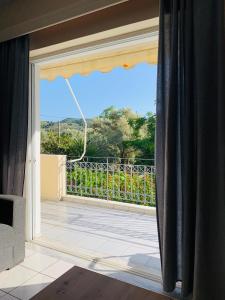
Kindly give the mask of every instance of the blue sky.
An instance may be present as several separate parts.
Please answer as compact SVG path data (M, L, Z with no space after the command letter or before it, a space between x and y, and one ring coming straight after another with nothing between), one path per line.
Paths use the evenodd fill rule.
M156 86L156 77L157 67L143 63L138 65L131 69L127 70L120 68L116 68L110 72L105 74L98 72L94 72L87 76L74 75L70 78L70 82L86 118L91 118L97 116L106 108L113 105L117 108L129 107L134 111L144 116L148 111L155 112ZM53 81L41 80L41 119L54 121L61 120L68 117L80 117L73 103L73 101L63 78L59 77Z

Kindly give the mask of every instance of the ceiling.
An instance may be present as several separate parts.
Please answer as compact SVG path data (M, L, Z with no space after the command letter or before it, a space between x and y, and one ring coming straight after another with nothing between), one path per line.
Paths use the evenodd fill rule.
M8 4L14 0L0 0L0 7L2 7L6 4Z

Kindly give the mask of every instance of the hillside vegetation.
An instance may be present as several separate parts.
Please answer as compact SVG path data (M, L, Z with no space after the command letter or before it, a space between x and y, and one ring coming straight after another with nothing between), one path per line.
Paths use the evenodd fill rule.
M139 115L128 108L117 109L113 107L109 107L102 112L98 117L87 120L88 126L88 135L86 156L116 157L127 158L137 158L154 159L155 125L156 119L154 113L147 113L144 117ZM41 123L41 152L48 154L64 154L72 157L76 157L80 156L83 150L83 123L81 119L73 118L67 118L59 122L43 121Z

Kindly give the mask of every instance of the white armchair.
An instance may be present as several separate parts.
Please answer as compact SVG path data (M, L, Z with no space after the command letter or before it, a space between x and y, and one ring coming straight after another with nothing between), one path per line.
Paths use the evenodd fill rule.
M25 254L25 199L21 197L12 195L0 195L0 272L6 269L9 269L16 265L24 260Z

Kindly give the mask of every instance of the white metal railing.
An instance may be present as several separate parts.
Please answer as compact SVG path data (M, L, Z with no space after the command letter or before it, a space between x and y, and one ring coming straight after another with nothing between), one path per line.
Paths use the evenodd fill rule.
M110 157L106 158L98 157L85 157L83 161L78 162L69 160L67 162L67 194L76 195L99 198L103 199L144 205L149 206L155 206L155 166L151 160L137 159L126 159Z

